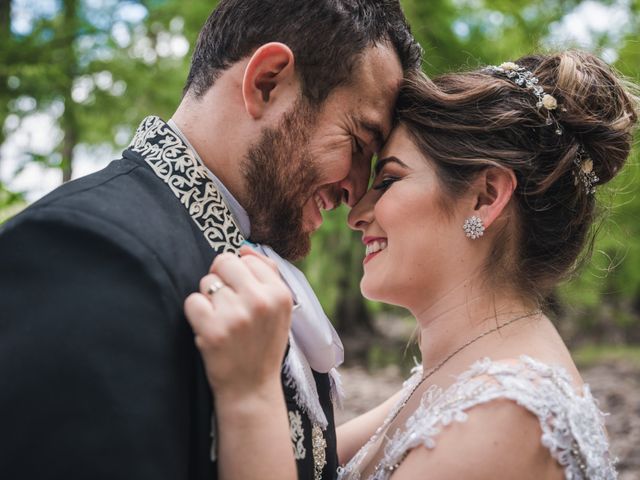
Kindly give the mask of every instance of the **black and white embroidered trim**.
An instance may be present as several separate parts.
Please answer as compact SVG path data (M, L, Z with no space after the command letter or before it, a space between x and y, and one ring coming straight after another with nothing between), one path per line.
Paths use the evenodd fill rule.
M216 253L228 252L237 253L244 239L221 195L208 175L204 166L199 163L191 150L167 124L158 117L149 115L140 124L129 148L140 155L152 169L156 175L164 181L183 205L206 239Z

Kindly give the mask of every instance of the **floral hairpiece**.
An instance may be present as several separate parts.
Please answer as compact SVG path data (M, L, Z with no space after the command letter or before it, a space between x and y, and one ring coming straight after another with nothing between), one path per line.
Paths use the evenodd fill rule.
M536 106L539 109L543 108L547 110L547 118L545 123L550 126L555 123L556 128L555 133L562 136L563 130L556 119L551 115L551 111L558 109L558 103L555 97L545 92L543 88L539 85L539 80L532 72L521 66L513 62L505 62L498 66L488 66L482 70L489 73L504 75L518 85L532 92L537 99ZM589 158L581 145L573 161L575 168L573 172L575 186L582 182L587 194L595 194L596 186L600 180L593 169L593 161Z
M573 161L575 168L573 173L574 177L574 184L582 183L588 195L589 194L594 194L596 190L595 188L600 179L598 177L593 169L593 160L589 158L582 146L580 146Z
M546 126L555 123L556 127L555 134L560 135L564 132L558 123L551 115L551 111L557 109L558 105L556 98L549 94L545 93L543 88L539 84L538 78L534 76L532 72L517 64L512 62L505 62L498 66L489 66L483 69L484 72L495 73L506 76L516 84L532 92L537 99L536 108L543 108L547 110Z

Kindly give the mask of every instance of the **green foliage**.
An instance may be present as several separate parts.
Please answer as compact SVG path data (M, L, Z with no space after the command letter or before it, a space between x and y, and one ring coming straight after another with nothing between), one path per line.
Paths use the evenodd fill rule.
M122 149L141 118L152 113L168 119L179 102L188 70L190 51L182 55L165 54L168 39L184 38L193 47L199 30L216 2L193 0L60 0L52 18L37 18L28 34L18 34L10 29L11 2L0 2L0 126L0 144L19 126L22 119L39 111L54 115L59 132L50 132L56 142L52 152L24 151L19 169L34 162L62 171L65 179L71 175L77 145L82 145L99 154L99 148ZM554 46L549 37L555 26L583 0L401 0L415 34L425 49L425 71L430 75L510 60L533 51ZM610 208L599 230L592 260L577 277L560 289L558 297L584 329L593 329L603 307L615 312L606 317L625 331L638 330L640 303L640 217L640 159L637 147L629 165L611 187L600 191L598 195ZM387 307L363 300L359 292L363 248L358 235L345 227L346 208L327 214L324 227L314 236L312 254L301 264L326 309L342 330L356 324L371 329L370 314ZM612 50L617 53L616 67L636 82L640 81L640 0L629 1L631 27L625 39L613 38L607 33L593 35L592 48L599 51ZM0 222L22 208L25 198L0 184ZM133 20L119 17L119 9L126 5L146 8L147 17ZM618 0L602 0L601 4L623 4Z
M171 54L171 41L184 36L191 45L200 26L212 7L211 2L179 1L174 0L137 2L118 0L105 0L98 3L85 0L63 0L53 18L41 18L35 21L30 32L22 35L5 31L0 51L0 99L7 109L0 111L0 121L2 125L9 114L21 119L36 112L47 112L56 117L61 133L52 151L38 155L26 151L22 163L38 162L62 170L65 181L71 177L76 145L122 147L141 119L146 115L155 114L168 118L179 102L189 62L189 53ZM121 7L133 5L147 8L147 17L141 21L128 19L119 14ZM26 105L17 99L29 99Z
M0 182L0 225L2 223L16 214L27 205L22 194L13 192L6 188L6 186Z
M590 345L575 350L571 353L579 368L585 368L605 362L616 361L622 361L640 365L640 347L634 346L608 346Z

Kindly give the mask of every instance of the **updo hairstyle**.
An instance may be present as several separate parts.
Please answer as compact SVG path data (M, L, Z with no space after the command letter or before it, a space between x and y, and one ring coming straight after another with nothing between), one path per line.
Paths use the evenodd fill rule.
M442 75L432 81L420 73L407 80L400 91L396 117L426 158L435 166L444 194L443 204L455 204L455 199L464 192L477 174L490 166L511 169L516 176L517 186L509 208L516 214L510 216L505 228L498 234L486 267L488 276L499 286L516 285L521 294L540 302L562 278L571 272L586 242L595 214L595 198L580 180L576 157L581 154L581 162L592 161L598 187L614 178L624 165L632 147L634 126L637 122L638 103L629 84L617 76L608 65L594 55L578 51L568 51L557 54L526 56L515 62L533 73L545 91L557 99L557 109L549 111L536 105L538 100L533 93L505 76L483 70Z

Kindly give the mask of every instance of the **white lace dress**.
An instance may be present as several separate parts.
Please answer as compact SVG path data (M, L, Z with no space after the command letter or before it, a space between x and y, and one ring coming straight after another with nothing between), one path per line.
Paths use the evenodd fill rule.
M384 449L384 455L369 480L388 479L410 449L421 446L431 449L436 448L436 437L443 428L454 421L463 422L467 419L466 411L473 407L498 399L509 399L533 413L539 420L542 433L541 442L564 469L566 479L608 480L617 478L604 429L603 415L586 384L580 394L575 393L569 374L561 367L553 367L523 355L518 362L494 362L487 358L477 362L457 378L456 382L445 390L433 385L423 395L420 405L405 423L404 428L389 434L389 439ZM383 424L347 465L338 470L338 480L359 480L363 462L368 458L393 419L401 405L422 377L422 367L416 367L412 375L404 384L405 395L400 399Z

